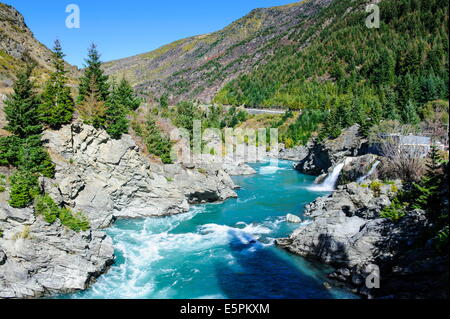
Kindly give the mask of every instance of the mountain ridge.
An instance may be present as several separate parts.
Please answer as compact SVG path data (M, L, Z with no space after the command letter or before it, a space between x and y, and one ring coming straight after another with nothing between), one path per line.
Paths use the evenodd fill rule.
M174 102L183 99L197 99L208 103L223 85L238 75L252 70L252 66L256 63L263 63L276 47L268 48L267 44L273 41L283 46L289 42L278 41L297 25L306 19L315 15L323 8L329 5L334 0L309 0L276 7L254 9L245 16L235 21L221 30L215 32L184 38L171 43L149 52L105 63L104 68L107 74L117 77L126 77L139 91L152 92L157 98L163 91L170 94Z

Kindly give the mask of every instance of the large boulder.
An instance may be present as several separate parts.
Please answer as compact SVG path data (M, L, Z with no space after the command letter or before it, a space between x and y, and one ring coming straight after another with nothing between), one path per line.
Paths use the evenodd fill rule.
M313 146L312 145L308 145L306 146L300 145L293 148L286 148L282 145L279 153L279 157L280 159L293 161L299 162L303 160L307 157L309 153L309 147Z
M363 218L378 218L381 210L385 207L391 205L391 198L395 196L402 186L400 180L393 183L385 184L379 181L372 182L368 181L364 184L352 183L340 186L331 195L317 198L315 201L305 206L304 215L313 218L321 215L325 212L334 211L343 211L348 217L357 216Z
M54 294L74 292L85 289L94 282L97 277L106 272L108 268L114 261L114 249L112 241L104 232L93 230L77 233L68 229L57 222L51 225L47 223L40 217L35 217L32 209L13 209L1 201L0 206L0 228L4 234L0 237L0 298L34 298Z
M367 140L362 137L359 132L359 125L354 125L343 132L338 138L331 140L326 140L322 142L314 142L309 149L308 155L295 166L296 169L305 174L316 176L327 173L330 168L343 161L347 157L353 157L361 155L365 152L365 148Z

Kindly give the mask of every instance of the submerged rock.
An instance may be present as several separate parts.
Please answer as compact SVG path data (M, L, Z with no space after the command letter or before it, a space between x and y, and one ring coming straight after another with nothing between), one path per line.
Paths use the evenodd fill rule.
M287 222L292 223L301 223L302 221L300 217L292 214L288 214L286 217Z

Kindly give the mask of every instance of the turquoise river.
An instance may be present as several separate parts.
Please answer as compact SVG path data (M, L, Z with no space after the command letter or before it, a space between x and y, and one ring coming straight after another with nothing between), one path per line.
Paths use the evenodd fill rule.
M354 298L352 294L342 290L325 288L326 274L330 269L286 252L274 245L274 239L287 236L294 230L307 224L288 224L285 217L289 213L302 216L303 206L326 193L309 190L313 183L313 177L303 175L292 169L292 162L280 161L277 166L271 162L252 164L259 174L251 176L241 176L232 178L241 187L237 192L240 198L227 200L223 203L199 205L192 208L188 213L169 217L119 221L107 231L114 241L116 252L116 263L89 289L79 293L63 296L59 298L101 299L106 298L161 299L230 298L234 299L273 298L317 299Z

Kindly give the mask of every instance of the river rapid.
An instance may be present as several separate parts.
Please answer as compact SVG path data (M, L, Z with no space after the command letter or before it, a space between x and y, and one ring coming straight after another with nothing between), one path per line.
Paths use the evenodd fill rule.
M88 290L58 298L108 299L112 298L155 299L193 299L198 298L251 299L255 298L318 299L355 298L351 293L338 289L327 289L324 285L329 268L290 254L274 245L274 239L287 236L294 230L307 224L302 215L303 207L325 193L313 189L313 177L303 175L292 169L292 162L280 160L277 166L267 162L250 165L259 173L252 176L239 176L232 179L242 188L237 191L239 198L216 204L206 204L193 207L188 213L169 217L134 220L120 220L106 232L113 238L117 257L115 265ZM286 222L287 213L298 215L305 221L301 224L291 224Z

